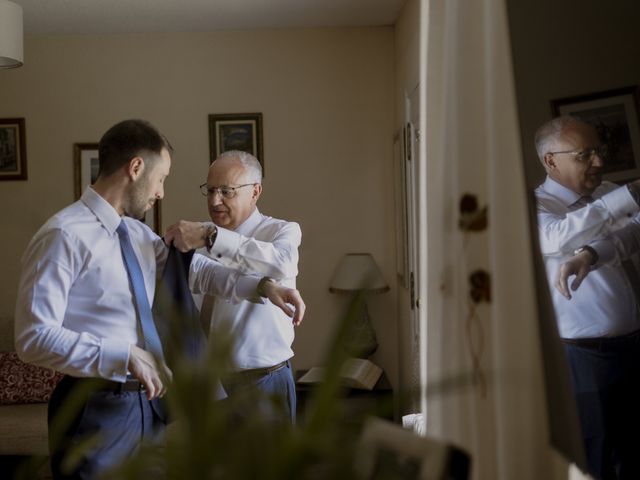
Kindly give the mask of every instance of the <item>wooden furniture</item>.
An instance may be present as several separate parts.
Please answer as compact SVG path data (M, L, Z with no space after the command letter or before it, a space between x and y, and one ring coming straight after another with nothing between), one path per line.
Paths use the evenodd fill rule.
M342 387L337 399L340 416L349 421L359 423L367 416L371 415L393 421L394 417L393 390L384 372L373 389L367 390ZM299 384L296 380L297 410L298 420L302 422L306 417L312 401L314 392L318 385L312 384ZM295 375L297 381L308 370L296 370Z

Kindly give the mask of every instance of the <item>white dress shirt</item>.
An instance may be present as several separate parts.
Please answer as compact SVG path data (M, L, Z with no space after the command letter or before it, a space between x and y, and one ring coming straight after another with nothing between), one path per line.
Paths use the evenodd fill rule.
M16 351L24 361L51 368L66 374L81 377L99 377L122 382L126 379L130 344L142 344L137 316L116 230L122 219L115 209L89 186L79 200L54 215L40 228L29 244L22 258L22 273L19 285L15 316L15 335ZM143 223L124 216L135 253L142 271L149 302L153 305L156 278L162 271L168 250L162 239ZM259 279L240 275L211 261L203 267L197 281L207 290L236 300L254 297Z
M269 276L285 286L295 288L296 283L298 256L298 248L301 242L301 229L297 223L272 218L261 214L256 208L249 218L233 231L218 227L217 237L210 253L203 249L198 250L191 265L192 274L199 272L199 258L208 257L239 272L255 275L259 278ZM267 301L263 304L257 304L244 301L236 303L216 298L212 313L210 338L214 338L217 329L229 329L233 339L232 360L235 369L248 369L270 367L294 356L291 347L294 337L294 329L291 318L287 316L277 307ZM190 281L195 302L201 305L203 291Z
M575 249L607 236L637 220L638 206L627 189L605 181L592 194L594 201L583 207L577 206L582 196L547 177L544 183L536 189L537 211L540 246L544 261L561 338L610 337L624 335L640 328L635 296L624 270L619 262L611 262L593 269L576 292L572 292L572 299L567 300L553 287L559 266L573 255ZM610 249L606 257L611 257Z

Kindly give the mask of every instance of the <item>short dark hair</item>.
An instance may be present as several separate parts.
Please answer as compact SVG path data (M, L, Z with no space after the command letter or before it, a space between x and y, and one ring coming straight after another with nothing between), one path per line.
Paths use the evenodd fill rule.
M169 142L152 124L144 120L132 119L120 122L111 127L101 138L99 144L99 176L110 176L136 156L140 156L151 163L164 148L172 155L173 149Z

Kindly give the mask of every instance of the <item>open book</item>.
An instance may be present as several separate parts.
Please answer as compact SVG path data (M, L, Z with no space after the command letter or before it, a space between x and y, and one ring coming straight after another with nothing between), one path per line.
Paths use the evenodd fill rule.
M367 359L348 358L344 365L340 375L343 384L347 387L361 389L372 390L378 381L383 372L381 368L377 366ZM313 367L296 381L301 384L309 384L320 383L324 380L325 372L325 367Z

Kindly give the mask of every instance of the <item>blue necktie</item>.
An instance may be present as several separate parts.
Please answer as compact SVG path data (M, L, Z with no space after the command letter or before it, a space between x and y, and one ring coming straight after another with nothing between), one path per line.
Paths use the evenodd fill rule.
M164 357L161 342L153 320L153 316L146 292L143 275L131 243L127 227L123 219L116 230L119 237L122 254L132 290L134 302L139 318L146 350L164 362Z

